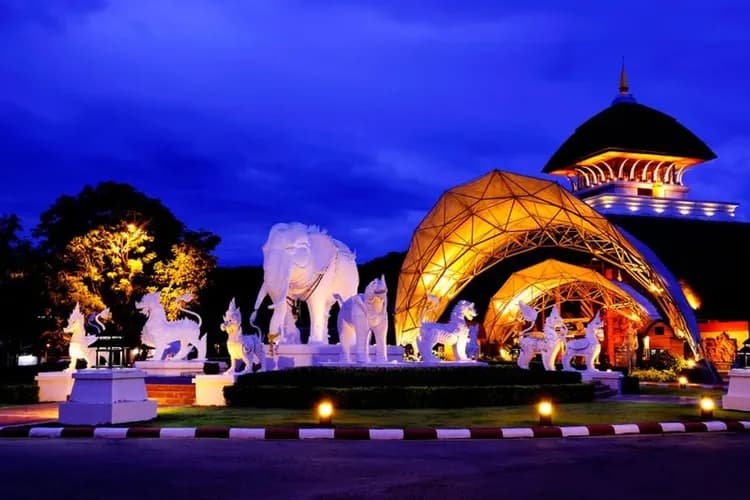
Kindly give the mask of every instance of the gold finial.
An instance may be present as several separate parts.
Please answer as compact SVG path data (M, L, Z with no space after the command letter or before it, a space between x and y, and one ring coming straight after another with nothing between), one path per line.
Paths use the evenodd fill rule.
M620 94L629 94L629 87L625 67L624 60L624 56L623 58L620 75L619 86L619 90Z

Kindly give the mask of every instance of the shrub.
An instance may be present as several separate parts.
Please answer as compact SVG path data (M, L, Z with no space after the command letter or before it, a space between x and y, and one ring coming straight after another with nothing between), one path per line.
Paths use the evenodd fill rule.
M248 374L240 377L235 385L277 385L311 387L357 387L380 386L392 387L409 386L490 386L513 385L577 384L581 382L580 373L559 371L553 372L538 370L523 370L515 366L501 365L499 366L454 366L415 368L374 368L303 367L286 370Z
M639 378L632 376L624 376L622 380L622 385L621 389L623 394L637 394L640 392L639 387Z
M11 385L0 385L0 402L12 404L32 404L38 402L38 387L34 384L15 384Z
M594 386L590 384L569 384L510 386L440 386L434 387L412 386L333 387L250 385L246 384L225 387L224 392L225 398L229 406L236 406L290 408L310 408L323 398L332 400L336 407L351 409L398 408L449 408L511 405L533 403L544 397L559 403L592 401L594 397Z
M665 371L676 371L681 368L682 362L674 356L669 351L660 351L650 356L648 363L648 367L656 370Z
M659 370L652 368L647 369L635 369L631 371L631 376L637 378L642 381L663 382L672 382L677 380L677 374L672 370Z

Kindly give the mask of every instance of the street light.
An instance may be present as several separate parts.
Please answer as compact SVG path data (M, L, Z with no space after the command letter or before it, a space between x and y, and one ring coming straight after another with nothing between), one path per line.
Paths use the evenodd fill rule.
M539 420L539 424L544 426L548 425L552 425L552 403L548 401L541 401L538 406Z
M331 425L332 421L333 409L333 404L329 401L326 400L319 403L317 407L317 411L320 425Z
M705 396L700 399L701 419L712 419L714 415L715 404L712 398Z

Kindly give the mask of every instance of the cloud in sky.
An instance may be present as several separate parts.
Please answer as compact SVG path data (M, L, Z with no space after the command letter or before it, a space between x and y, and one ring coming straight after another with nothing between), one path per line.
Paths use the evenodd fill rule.
M687 175L695 198L735 200L749 206L748 125L750 70L745 60L750 44L750 8L739 2L716 1L707 6L633 1L623 6L588 0L568 9L558 2L524 3L436 1L263 1L157 0L146 2L87 0L48 3L13 0L0 4L0 75L0 155L3 172L0 213L17 212L29 228L60 194L76 194L84 185L106 180L129 182L149 195L161 198L190 228L211 230L223 237L218 252L222 265L259 263L266 232L276 222L294 220L319 224L357 250L361 261L407 247L412 230L443 191L496 167L536 176L552 153L581 122L608 105L615 92L621 55L625 55L633 91L638 101L669 113L702 137L717 153L720 159Z

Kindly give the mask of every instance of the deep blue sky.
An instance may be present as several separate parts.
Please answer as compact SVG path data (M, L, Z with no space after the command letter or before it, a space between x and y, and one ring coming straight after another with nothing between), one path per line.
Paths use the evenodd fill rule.
M392 250L406 250L413 229L444 190L496 168L538 176L546 160L580 123L605 107L615 95L621 56L625 56L632 91L638 101L673 115L710 145L720 158L685 175L693 198L741 202L740 217L747 218L750 193L750 6L742 1L517 2L517 8L495 0L297 0L0 0L0 213L18 213L29 229L60 194L77 194L84 185L106 180L129 182L150 196L160 198L188 227L213 231L223 239L218 251L221 265L260 264L261 246L272 223L293 220L319 224L357 251L361 263Z

